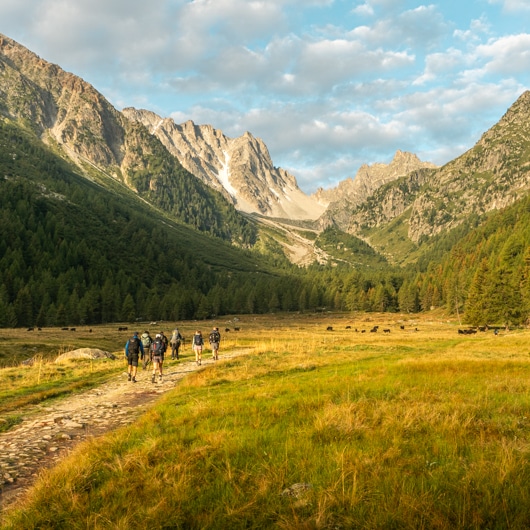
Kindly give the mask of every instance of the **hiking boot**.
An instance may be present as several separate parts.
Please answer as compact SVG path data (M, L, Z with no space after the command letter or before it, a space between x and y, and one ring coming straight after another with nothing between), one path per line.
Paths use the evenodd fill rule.
M137 381L135 377L133 377L132 380L133 383L136 383Z
M155 376L153 373L151 380L152 383L155 383Z
M162 380L162 375L159 375L159 381L161 384Z
M132 374L128 373L128 381L131 381L131 375Z

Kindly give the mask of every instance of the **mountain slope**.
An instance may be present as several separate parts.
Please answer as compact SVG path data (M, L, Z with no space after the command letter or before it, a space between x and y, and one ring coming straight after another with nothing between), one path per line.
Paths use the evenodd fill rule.
M389 224L400 218L405 229L403 234L415 245L432 237L452 230L473 217L482 217L487 213L512 204L530 191L530 92L524 92L497 124L484 134L474 147L456 159L438 169L413 173L405 179L401 179L378 190L370 200L350 211L347 220L350 232L371 237L376 231L384 231Z
M159 141L140 124L129 120L114 108L99 92L81 79L42 59L7 37L0 35L0 114L26 125L63 156L74 161L85 175L108 187L116 186L113 181L122 183L144 199L190 225L243 246L253 245L257 235L256 229L249 221L238 214L231 204L184 169L175 157L171 156Z
M362 205L382 187L413 172L425 169L432 169L437 166L428 162L422 162L416 155L398 150L395 154L393 160L388 164L379 163L361 166L354 179L347 179L339 183L336 188L327 190L319 189L314 196L320 203L328 204L326 211L319 220L322 226L336 225L343 230L351 229L351 211Z
M273 165L270 155L263 141L255 138L248 132L239 138L231 139L209 125L197 125L190 121L180 125L168 118L164 119L150 111L127 108L122 111L129 119L138 121L146 126L180 162L186 169L213 188L220 191L238 210L248 213L256 213L270 217L293 219L315 219L323 212L324 207L299 189L295 177L284 170Z
M267 287L268 295L280 300L286 291L295 299L302 285L282 263L269 261L263 256L239 249L219 239L205 235L169 217L138 198L133 191L113 192L80 175L68 164L48 149L34 135L0 119L0 326L15 326L89 324L116 321L204 318L219 314L243 312L248 309L247 299L253 289ZM254 309L261 311L268 307L269 298L263 296Z

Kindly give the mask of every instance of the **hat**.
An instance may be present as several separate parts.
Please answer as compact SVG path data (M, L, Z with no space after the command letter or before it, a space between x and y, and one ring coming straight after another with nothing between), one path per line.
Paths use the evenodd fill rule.
M156 334L156 337L154 338L161 338L161 335L160 334Z

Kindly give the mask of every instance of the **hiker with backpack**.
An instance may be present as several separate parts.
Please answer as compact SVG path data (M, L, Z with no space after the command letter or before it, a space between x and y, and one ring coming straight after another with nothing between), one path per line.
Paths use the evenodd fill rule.
M152 343L152 339L149 333L150 332L146 330L141 336L141 340L145 354L143 358L143 370L146 370L148 365L149 364L151 360L151 356L146 353L150 351L150 347Z
M218 353L221 336L218 327L214 327L212 331L210 332L209 339L210 346L212 350L212 357L214 360L218 360Z
M192 341L192 348L195 353L195 356L197 365L202 365L202 354L204 342L201 331L197 330L194 335Z
M179 359L179 349L183 338L178 329L176 327L173 331L172 336L170 340L170 344L172 349L171 356L172 359Z
M156 376L157 370L159 374L159 382L162 383L163 368L162 368L166 347L160 334L156 334L155 339L152 343L150 351L153 364L152 383L155 383Z
M127 360L128 366L128 381L136 382L136 377L138 364L140 356L143 361L145 353L144 350L143 345L136 331L131 338L127 342L125 346L125 356Z
M169 341L167 337L162 330L161 332L160 330L160 335L165 347L165 350L163 351L168 351Z

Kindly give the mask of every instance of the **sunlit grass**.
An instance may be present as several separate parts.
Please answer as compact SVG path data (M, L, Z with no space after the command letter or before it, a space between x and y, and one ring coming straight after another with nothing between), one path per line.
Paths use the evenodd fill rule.
M133 425L84 445L53 471L44 474L25 502L6 519L6 528L527 528L530 524L530 462L530 368L527 331L459 337L455 322L382 315L336 316L242 319L240 334L222 343L221 361L191 375ZM253 345L253 354L223 360L223 352ZM311 484L299 497L282 495L283 490L296 483ZM392 332L361 333L379 322Z

